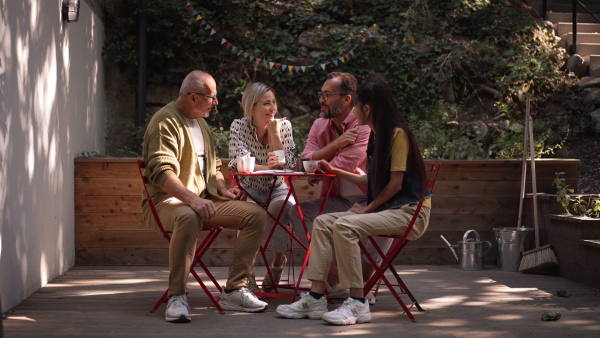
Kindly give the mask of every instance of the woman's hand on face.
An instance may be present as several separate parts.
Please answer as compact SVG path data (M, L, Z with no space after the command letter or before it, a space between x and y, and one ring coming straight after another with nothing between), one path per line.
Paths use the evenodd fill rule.
M355 203L348 211L354 212L358 214L362 214L366 213L365 209L366 211L367 206L357 203Z
M275 119L272 120L267 123L267 129L269 133L269 135L274 136L276 136L280 138L280 132L281 126L286 119L285 117L280 119L279 120Z
M270 170L279 169L279 159L277 155L273 152L269 152L268 155L267 165Z

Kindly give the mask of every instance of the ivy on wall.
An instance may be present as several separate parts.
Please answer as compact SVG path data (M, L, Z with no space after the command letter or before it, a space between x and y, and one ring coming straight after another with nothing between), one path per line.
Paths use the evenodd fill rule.
M587 132L591 123L584 114L590 108L576 100L571 88L572 82L563 69L565 52L557 47L556 39L520 0L370 0L354 1L318 0L277 1L273 0L201 1L157 0L149 2L148 19L148 77L150 83L170 83L178 88L183 77L192 69L202 69L213 75L218 82L219 112L208 121L215 129L227 131L231 120L241 116L240 102L242 90L249 82L262 81L273 87L282 105L288 108L293 118L307 113L298 106L307 106L312 119L317 117L318 105L315 94L320 88L328 71L344 71L353 73L360 83L384 77L393 89L399 106L415 131L425 157L433 158L503 158L522 153L522 131L517 127L524 117L524 95L530 92L536 131L538 153L550 154L567 136ZM135 16L138 4L133 1L122 3L120 7L105 7L106 37L105 56L123 69L136 69L137 55ZM471 123L477 119L497 127L481 137ZM307 134L307 130L297 130L297 138Z

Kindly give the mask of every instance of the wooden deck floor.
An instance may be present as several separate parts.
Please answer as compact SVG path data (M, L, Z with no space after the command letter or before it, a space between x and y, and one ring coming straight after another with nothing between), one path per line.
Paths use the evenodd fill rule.
M252 314L230 312L221 316L196 283L191 279L189 300L193 317L190 324L171 324L164 321L164 305L154 314L147 313L166 287L167 271L166 267L76 267L56 279L8 312L3 322L4 337L177 337L204 336L276 337L287 336L318 337L326 335L365 336L464 337L504 337L508 335L516 337L597 337L600 333L600 291L557 276L534 275L499 271L492 267L482 271L462 271L450 266L400 266L405 281L426 312L412 311L419 323L413 323L403 314L388 291L384 288L372 310L373 319L372 323L341 327L311 320L291 320L278 318L274 308L287 301L273 298L267 299L271 307L264 313ZM561 312L562 317L556 322L540 321L544 310ZM224 284L227 268L212 268L217 279ZM557 297L554 292L562 288L573 296L567 298ZM329 308L335 309L341 301L337 300ZM264 273L264 268L257 267L257 275Z

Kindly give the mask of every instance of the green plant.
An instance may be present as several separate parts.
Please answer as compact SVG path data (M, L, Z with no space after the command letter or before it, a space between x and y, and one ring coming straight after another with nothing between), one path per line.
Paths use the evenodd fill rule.
M397 103L415 130L424 155L429 158L465 159L518 157L518 130L506 130L501 139L496 137L479 138L464 124L477 119L492 124L507 120L512 123L523 121L525 94L530 93L537 130L552 130L559 136L549 139L547 133L536 133L536 154L548 157L571 129L571 137L586 132L591 126L590 105L578 99L570 89L574 79L563 72L562 65L566 56L564 49L558 48L556 36L543 28L542 22L532 16L529 8L522 1L500 0L430 0L402 1L366 0L362 1L312 0L283 1L269 0L222 1L218 0L188 1L219 34L214 34L191 15L187 2L167 0L149 1L148 20L148 84L171 84L177 87L184 75L192 69L208 70L215 78L218 86L219 114L206 120L214 127L227 129L233 119L239 116L239 101L244 87L250 82L261 81L273 87L279 97L292 96L314 111L320 109L313 95L320 87L328 71L343 71L353 73L361 84L383 76L393 90ZM137 1L105 2L106 38L104 52L108 64L114 64L134 75L137 62L137 27L131 13L138 14ZM221 44L222 38L259 59L283 64L308 66L307 70L296 73L264 66ZM314 32L312 47L297 42L306 31ZM308 130L295 132L298 153L302 151L301 143ZM342 62L337 59L351 52L351 61ZM292 115L305 113L289 107ZM327 64L325 70L313 66Z
M117 150L117 156L122 157L139 157L140 155L133 149L126 145L118 149Z
M564 209L564 215L571 215L568 208L571 200L569 193L573 193L575 189L569 188L569 184L566 184L566 180L561 176L565 174L564 172L556 172L555 174L556 176L551 185L557 188L557 200L561 205Z
M229 158L229 139L230 131L226 130L222 127L218 127L209 126L213 137L215 147L215 151L218 157L223 158Z
M591 199L591 211L592 209L591 215L592 215L597 218L600 217L600 193L598 196Z
M576 198L572 200L574 202L572 207L575 215L586 217L591 215L592 209L588 208L589 207L590 199L585 199L580 195L576 197Z

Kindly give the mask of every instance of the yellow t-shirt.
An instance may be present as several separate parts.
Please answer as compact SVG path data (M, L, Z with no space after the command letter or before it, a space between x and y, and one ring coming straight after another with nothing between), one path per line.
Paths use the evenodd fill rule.
M407 171L407 163L409 148L409 143L408 136L402 128L397 128L394 133L392 140L392 144L391 171ZM431 208L431 197L425 199L423 206L426 207Z

